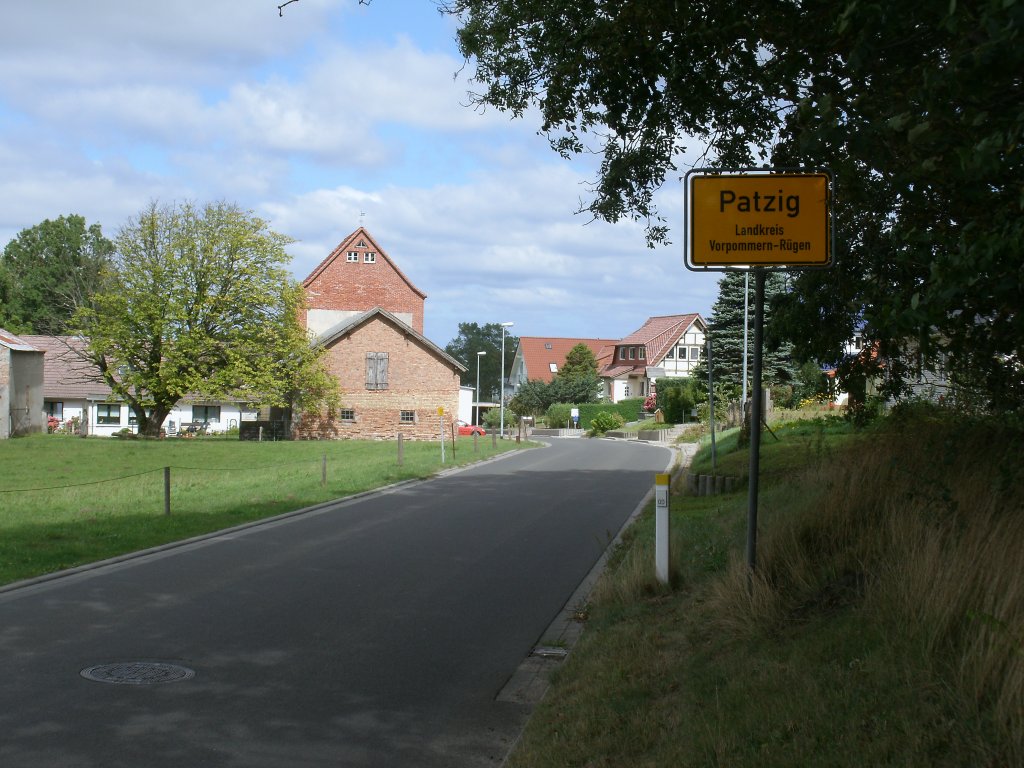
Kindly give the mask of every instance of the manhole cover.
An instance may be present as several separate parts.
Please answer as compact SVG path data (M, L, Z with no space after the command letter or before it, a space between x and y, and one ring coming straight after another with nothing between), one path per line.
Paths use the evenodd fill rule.
M135 661L96 665L80 671L81 676L89 680L114 684L139 685L148 685L175 682L191 679L196 675L194 671L186 667L174 664L159 662L139 662Z

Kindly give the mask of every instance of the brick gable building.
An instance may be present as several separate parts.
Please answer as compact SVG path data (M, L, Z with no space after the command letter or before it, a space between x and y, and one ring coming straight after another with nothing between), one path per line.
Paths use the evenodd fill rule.
M399 433L410 439L438 439L442 420L447 434L452 420L458 415L460 379L464 366L392 314L379 307L345 320L316 338L327 350L326 360L328 371L337 378L341 391L341 409L332 419L315 415L304 415L296 428L298 437L326 437L376 439L395 439ZM443 417L437 413L443 408Z
M319 335L341 322L378 307L383 308L421 335L424 327L424 302L427 295L419 290L397 266L364 227L359 227L342 241L310 274L303 282L307 297L306 327L315 335Z
M327 369L337 378L341 393L341 410L331 418L324 414L302 414L295 427L296 436L374 439L393 439L399 434L411 439L438 439L441 425L438 409L443 409L446 430L459 413L460 374L466 367L423 336L425 294L414 285L364 227L360 227L344 239L302 282L307 294L306 328L326 350Z

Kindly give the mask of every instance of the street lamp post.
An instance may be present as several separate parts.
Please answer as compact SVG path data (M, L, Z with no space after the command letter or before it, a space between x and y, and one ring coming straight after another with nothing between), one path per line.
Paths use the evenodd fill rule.
M504 366L505 360L505 343L506 329L513 326L515 322L505 322L500 324L502 328L501 366L500 401L500 434L502 439L504 439L504 403L505 381L505 370Z
M479 426L480 420L479 422L480 373L480 360L482 356L486 355L486 351L477 351L476 393L476 405L474 421L474 425Z

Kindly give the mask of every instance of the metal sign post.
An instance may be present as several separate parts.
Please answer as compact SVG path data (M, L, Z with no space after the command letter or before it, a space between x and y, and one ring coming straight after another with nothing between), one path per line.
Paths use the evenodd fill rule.
M708 376L709 387L708 391L709 397L709 425L711 441L712 461L712 475L717 474L717 453L715 427L715 408L713 384L713 378L712 341L709 333L706 341L707 347L707 354Z
M763 406L762 372L763 368L763 317L765 278L765 269L755 269L755 299L753 384L750 433L746 562L751 572L755 569L759 484L759 455Z
M693 169L685 175L685 266L692 271L744 271L755 275L755 314L754 325L746 560L751 576L755 567L759 484L759 453L764 404L762 379L765 284L767 271L831 267L834 251L834 227L832 215L832 175L827 170L799 171L761 168L724 171L713 169ZM744 315L744 339L746 335L746 309ZM711 367L709 338L709 372Z
M445 441L444 418L443 419L444 411L443 407L438 407L437 412L439 419L440 440L441 448L441 463L445 464Z

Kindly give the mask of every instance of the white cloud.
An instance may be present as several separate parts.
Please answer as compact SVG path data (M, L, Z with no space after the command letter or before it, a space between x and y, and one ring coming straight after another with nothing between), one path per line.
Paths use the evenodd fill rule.
M278 1L196 0L150 5L118 0L13 3L0 34L0 238L51 217L78 212L110 234L151 200L229 200L268 218L273 228L296 239L290 247L295 277L303 277L362 221L415 284L429 294L426 313L427 335L442 344L454 336L460 321L490 322L515 319L517 334L623 336L638 327L648 315L707 310L718 278L685 272L681 263L681 188L672 180L659 196L677 245L647 250L641 225L626 220L612 226L575 213L596 173L596 158L559 159L536 133L537 114L516 121L493 109L481 114L465 106L469 75L452 43L453 20L439 19L431 3L358 5L357 0L301 0L277 14Z

